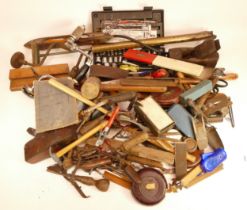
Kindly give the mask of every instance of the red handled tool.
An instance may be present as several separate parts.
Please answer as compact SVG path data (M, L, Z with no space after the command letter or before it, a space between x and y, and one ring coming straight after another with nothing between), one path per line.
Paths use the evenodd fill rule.
M200 79L205 79L209 78L212 74L213 73L213 69L207 68L201 65L196 64L178 60L176 59L166 57L153 54L138 50L128 49L124 54L124 58L125 58L136 61L153 65L157 66L162 68L169 69L187 74Z
M117 106L112 113L112 114L105 128L101 131L99 136L97 140L95 145L98 146L102 145L104 142L104 140L110 129L120 109L120 108L121 107Z
M168 76L168 72L164 69L159 69L151 73L151 76L154 78L158 78L167 77Z

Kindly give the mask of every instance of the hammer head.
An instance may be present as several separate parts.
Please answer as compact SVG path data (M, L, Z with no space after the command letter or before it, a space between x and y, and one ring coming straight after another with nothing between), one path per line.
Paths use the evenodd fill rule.
M52 152L52 147L49 147L49 154L52 159L60 166L62 166L62 162L60 158L57 157L55 153Z

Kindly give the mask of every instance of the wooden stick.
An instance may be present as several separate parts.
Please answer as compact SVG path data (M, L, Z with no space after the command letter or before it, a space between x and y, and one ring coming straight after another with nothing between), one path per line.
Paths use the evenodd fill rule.
M167 88L168 87L154 87L138 86L123 86L119 84L101 84L101 88L100 86L101 91L111 92L112 91L127 91L144 92L166 92Z
M142 40L138 40L145 44L153 46L158 45L168 44L175 43L191 41L201 40L209 38L215 38L215 35L210 31L203 31L201 32L188 34L176 35L163 37L157 38L148 39ZM131 48L135 48L141 46L137 43L128 41L126 42L111 43L107 44L95 45L92 47L92 51L95 52L100 52L112 50L126 49Z
M178 77L178 78L183 79L185 78L184 74L182 72L178 72L176 73ZM183 84L184 89L186 90L190 89L190 85L188 84Z
M153 160L152 160L145 158L140 157L132 155L128 155L127 157L127 161L128 160L132 162L141 163L139 164L147 165L153 167L154 167L162 169L164 168L161 162Z
M182 84L197 84L201 81L197 79L185 78L168 78L162 79L144 78L136 78L138 77L131 78L127 77L129 78L120 79L120 84L123 86L139 86L158 87L177 87Z
M157 146L170 152L175 153L175 149L174 148L169 142L170 141L165 141L164 139L160 139L156 138L156 141L154 137L152 137L147 140L148 141L153 144ZM193 163L196 161L196 157L194 155L187 153L186 155L186 159ZM177 142L179 142L178 140Z
M186 175L182 178L181 182L182 186L187 187L191 181L197 177L201 172L202 174L202 170L200 165L197 166L193 169Z
M72 143L68 145L59 151L54 155L57 155L55 156L59 158L61 157L76 146L78 145L89 138L102 129L107 125L108 121L106 120L103 121L103 122L94 128L92 129L88 132Z
M153 144L157 146L170 152L174 152L174 148L172 144L167 141L160 140L158 137L151 137L146 141L148 141Z
M54 79L51 79L47 82L50 84L54 87L69 95L86 104L90 106L94 106L97 105L93 102L85 98L77 92L70 88L66 86ZM101 107L97 107L98 110L105 114L109 113L107 112L109 111Z

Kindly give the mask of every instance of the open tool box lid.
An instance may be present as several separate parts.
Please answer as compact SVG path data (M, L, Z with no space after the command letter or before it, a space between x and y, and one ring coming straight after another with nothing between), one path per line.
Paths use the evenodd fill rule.
M161 37L164 36L164 11L160 9L159 10L155 10L154 11L152 7L146 7L145 6L143 10L134 10L114 11L112 9L112 7L103 7L103 11L96 11L92 12L92 28L93 32L101 32L102 30L102 22L107 21L128 20L148 21L152 21L154 22L152 25L152 29L157 31L157 37Z

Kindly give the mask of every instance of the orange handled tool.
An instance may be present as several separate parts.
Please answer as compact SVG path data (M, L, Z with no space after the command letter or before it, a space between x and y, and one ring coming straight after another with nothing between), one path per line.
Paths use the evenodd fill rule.
M105 128L101 131L99 136L96 142L96 146L99 146L103 144L104 140L110 129L120 109L120 108L121 107L117 106L114 111L113 111L111 116Z

